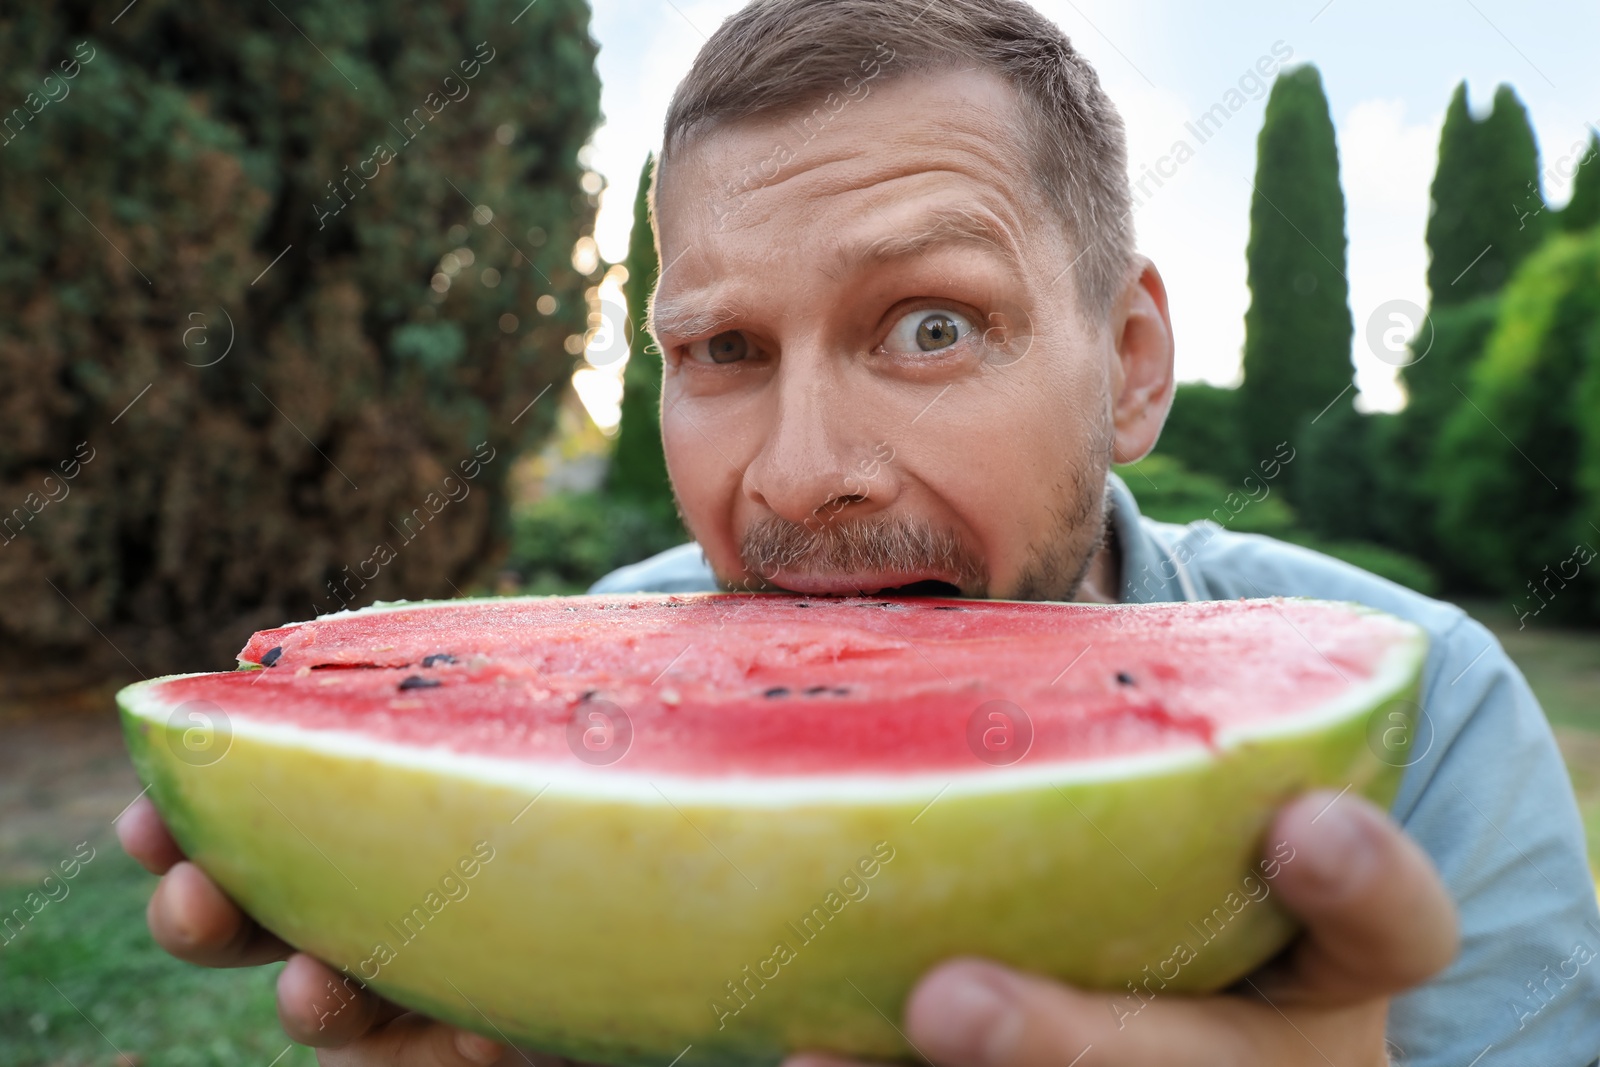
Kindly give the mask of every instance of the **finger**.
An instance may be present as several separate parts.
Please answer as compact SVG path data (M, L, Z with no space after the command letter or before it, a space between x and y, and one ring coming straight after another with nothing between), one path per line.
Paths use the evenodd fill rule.
M416 1014L406 1014L381 1025L370 1033L339 1048L318 1050L318 1062L324 1067L368 1067L379 1064L389 1067L488 1067L492 1065L522 1063L521 1055L481 1036L457 1029ZM533 1056L530 1061L543 1067L551 1060Z
M291 948L245 915L202 870L186 860L174 865L159 882L147 908L147 922L156 942L169 953L188 962L211 967L253 966L287 958Z
M401 1009L373 993L352 976L341 973L308 955L297 953L290 957L277 982L277 1008L280 1025L292 1040L311 1047L336 1047L348 1044L378 1026L403 1013Z
M162 875L184 858L182 851L170 834L152 800L142 795L136 799L116 821L116 832L122 846L127 853L153 874Z
M1281 810L1268 836L1269 850L1293 857L1283 862L1272 885L1284 907L1305 923L1305 933L1285 957L1257 979L1257 986L1279 1003L1345 1004L1390 995L1419 984L1449 965L1457 953L1459 936L1455 907L1428 855L1383 812L1362 798L1318 792L1299 799Z
M936 967L917 984L906 1005L906 1035L921 1055L944 1067L1097 1067L1106 1063L1124 1067L1243 1067L1291 1060L1264 1058L1258 1033L1262 1005L1234 997L1188 998L1175 996L1129 1007L1118 996L1084 992L1035 976L1016 973L983 960L961 959Z
M907 1003L904 1029L917 1055L942 1067L1279 1067L1291 1063L1376 1063L1383 1048L1386 1000L1337 1009L1292 1009L1286 1013L1263 1001L1231 996L1194 997L1153 991L1140 998L1082 992L1036 976L1012 972L987 961L964 959L938 966L918 983ZM801 1053L787 1058L781 1067L867 1067L829 1054Z

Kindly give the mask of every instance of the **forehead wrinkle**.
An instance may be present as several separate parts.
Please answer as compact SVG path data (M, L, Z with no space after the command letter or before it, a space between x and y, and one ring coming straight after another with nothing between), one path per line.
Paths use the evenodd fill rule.
M878 129L873 142L918 154L937 153L936 158L947 161L951 153L970 155L1006 175L1030 173L1034 156L1025 133L1028 108L999 73L978 65L950 73L896 73L872 96L889 96L928 91L938 93L938 108L919 114L912 123L899 116L891 122L876 114L866 117L867 129ZM687 139L680 152L692 145L729 152L748 140L758 146L748 151L758 154L789 145L793 137L792 119L808 113L817 101L802 101L776 110L722 122ZM798 179L810 177L828 184L835 166L860 163L862 156L858 146L830 144L826 137L813 144L812 135L800 138L799 150L771 176L749 173L749 167L741 169L742 195L775 189ZM974 73L1000 90L997 100L976 99L963 92L950 93L948 79ZM901 174L940 169L927 160L910 164ZM852 127L858 121L852 108L839 111L839 119ZM835 192L859 186L848 177ZM995 137L996 128L1016 131L1012 136ZM886 175L869 176L864 184L882 181ZM983 180L993 180L994 175L972 175Z
M833 240L833 262L842 265L838 274L819 259L811 266L835 281L854 270L909 259L941 246L954 245L974 246L1001 256L1013 269L1022 270L1023 258L1012 231L998 215L985 207L960 204L938 204L920 211L903 225L911 231L893 230L850 243L842 239ZM706 303L707 295L715 291L715 286L687 291L658 300L659 290L652 296L649 318L651 332L656 335L685 338L709 336L740 316L736 309L721 301ZM881 211L873 209L872 214L891 222Z
M853 241L834 235L812 254L806 265L836 282L858 269L909 259L941 246L964 245L995 253L1018 273L1026 267L1018 234L1024 233L1022 210L1035 205L1010 202L1004 191L988 188L969 202L936 202L897 219L869 202L891 195L896 200L923 193L927 180L954 180L967 185L992 179L990 175L956 165L957 161L947 158L932 166L924 159L902 160L847 176L831 174L836 165L861 162L860 156L840 155L807 168L813 187L800 194L802 199L815 201L842 198L865 206L865 218L876 218L893 230ZM659 299L661 289L652 295L649 319L652 334L682 338L710 336L742 313L715 296L729 279L719 275L709 283ZM765 217L734 227L738 231L759 227L771 218ZM946 186L928 190L933 196L948 195ZM814 229L825 225L813 217L809 226ZM861 207L851 206L848 211L860 217Z
M934 205L909 221L910 232L890 232L852 244L839 242L839 258L849 264L873 265L923 254L932 247L948 244L974 245L997 253L1019 267L1022 259L1011 231L1000 218L988 210L956 204Z

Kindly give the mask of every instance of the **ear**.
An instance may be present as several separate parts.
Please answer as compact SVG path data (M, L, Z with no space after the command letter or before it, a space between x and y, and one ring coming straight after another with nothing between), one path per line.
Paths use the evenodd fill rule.
M1166 291L1160 273L1147 257L1135 257L1134 274L1115 302L1111 325L1116 359L1111 376L1113 407L1114 442L1113 463L1132 463L1142 458L1154 447L1172 402L1174 389L1174 342Z

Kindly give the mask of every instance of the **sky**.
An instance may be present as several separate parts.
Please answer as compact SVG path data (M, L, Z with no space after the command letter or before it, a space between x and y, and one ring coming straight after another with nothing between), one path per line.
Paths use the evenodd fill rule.
M1034 0L1094 65L1128 130L1130 180L1137 182L1149 166L1171 174L1157 187L1148 177L1135 214L1139 248L1154 261L1166 281L1174 323L1178 379L1237 383L1248 302L1245 253L1255 151L1267 90L1248 79L1259 60L1288 53L1288 63L1314 62L1321 72L1337 134L1350 244L1348 270L1360 407L1391 411L1403 403L1391 362L1378 358L1367 339L1369 320L1389 325L1381 308L1394 299L1427 305L1425 227L1441 122L1453 89L1464 78L1474 110L1486 108L1498 83L1510 83L1529 110L1541 151L1543 195L1556 208L1570 196L1570 177L1591 127L1600 128L1599 5L1590 0L1558 0L1533 7L1508 0L1440 0L1400 3L1377 0L1261 0L1205 5L1169 0ZM593 34L598 42L604 123L593 139L589 160L606 180L596 232L601 257L614 263L625 257L636 180L646 155L658 146L668 99L706 38L743 0L594 0ZM1245 103L1202 144L1185 126L1241 88ZM1170 159L1180 138L1194 153L1176 167Z

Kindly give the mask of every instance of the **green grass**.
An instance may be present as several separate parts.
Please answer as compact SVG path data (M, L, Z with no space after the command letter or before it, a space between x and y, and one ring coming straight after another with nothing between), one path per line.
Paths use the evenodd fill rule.
M1568 764L1580 810L1584 820L1591 868L1600 886L1600 738L1596 738L1594 743L1583 748L1583 758L1576 757L1570 742L1565 745Z
M290 1045L277 1024L273 987L280 966L224 971L200 969L172 959L154 944L144 924L144 909L155 880L124 855L113 840L96 842L96 855L68 885L69 895L46 905L9 944L0 944L0 1063L12 1067L133 1067L267 1067ZM0 908L17 908L39 883L0 884ZM273 1067L315 1067L314 1053L294 1045Z
M1497 601L1463 601L1460 606L1491 629L1527 677L1552 724L1600 734L1600 631L1548 627L1532 619L1525 628L1520 628L1511 606Z
M1564 754L1585 823L1591 865L1600 880L1600 631L1547 627L1533 619L1526 627L1520 627L1510 606L1497 601L1469 601L1461 605L1493 631L1526 676L1556 732Z

